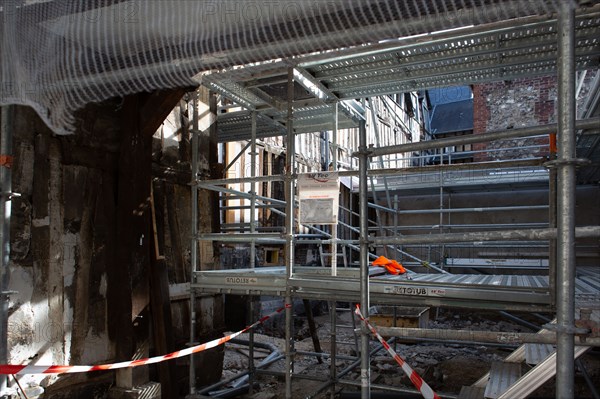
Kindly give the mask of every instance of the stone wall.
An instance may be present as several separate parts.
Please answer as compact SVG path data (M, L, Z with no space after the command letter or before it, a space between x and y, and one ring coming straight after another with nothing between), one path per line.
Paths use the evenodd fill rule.
M492 131L514 129L552 123L556 123L557 93L557 76L538 77L473 85L474 117L474 134L480 134ZM522 138L474 144L472 150L497 150L486 153L477 153L474 157L474 161L481 161L503 159L514 159L544 156L548 154L547 148L548 140L546 136L536 138ZM496 151L500 148L512 148L507 151ZM523 148L532 146L540 148Z

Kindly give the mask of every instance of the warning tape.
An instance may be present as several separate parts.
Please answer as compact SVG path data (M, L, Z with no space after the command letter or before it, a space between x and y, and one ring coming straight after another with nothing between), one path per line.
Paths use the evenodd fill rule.
M248 326L242 330L222 338L210 341L209 342L164 355L148 358L130 361L108 364L89 366L78 366L56 365L51 366L35 365L0 365L0 374L15 374L19 375L32 374L51 374L74 373L80 373L103 370L110 370L135 367L162 362L168 360L184 357L216 347L225 343L259 325L264 323L269 319L282 312L287 308L291 308L291 304L286 304L286 306L277 310Z
M424 380L410 367L402 357L395 352L361 313L359 305L357 305L355 312L361 320L362 320L372 333L400 366L405 373L414 385L426 399L441 399Z

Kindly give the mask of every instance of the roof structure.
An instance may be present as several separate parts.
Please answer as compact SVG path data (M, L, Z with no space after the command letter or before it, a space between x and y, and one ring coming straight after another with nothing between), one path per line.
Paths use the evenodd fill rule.
M432 112L431 123L431 133L435 135L455 132L468 131L473 129L473 99L465 100L435 105L435 106Z

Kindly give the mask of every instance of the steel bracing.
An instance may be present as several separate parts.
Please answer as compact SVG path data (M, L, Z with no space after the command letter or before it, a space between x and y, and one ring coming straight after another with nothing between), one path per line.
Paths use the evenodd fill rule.
M557 311L558 322L555 326L560 367L557 374L558 397L572 397L574 367L568 367L574 360L575 313L579 311L577 302L599 317L600 279L595 273L575 273L574 244L576 237L600 237L600 226L574 227L575 167L583 162L574 151L591 159L598 156L598 121L593 110L576 122L573 97L575 71L596 68L600 50L600 8L594 7L575 11L565 3L557 20L556 16L530 17L395 40L240 68L205 76L206 87L236 103L226 113L219 115L216 122L220 142L250 139L252 163L256 162L256 139L270 136L287 136L286 173L280 176L194 182L193 188L207 188L232 193L251 200L251 233L199 235L193 228L194 248L198 239L247 244L276 243L285 244L285 264L280 267L213 271L199 271L196 250L192 252L192 301L196 294L274 295L283 297L288 305L294 298L360 302L365 312L371 303L404 304L526 311ZM363 98L417 90L552 74L558 72L560 77L558 126L537 126L493 134L384 147L369 148L365 136L365 110ZM347 176L358 176L359 227L349 226L358 235L356 240L339 240L336 235L313 226L309 229L318 235L312 242L347 247L361 254L359 268L317 268L294 264L294 250L300 239L294 219L296 163L293 144L297 133L358 127L360 142L355 155L359 160L359 170L343 172ZM395 212L389 191L395 188L413 189L458 184L463 177L474 185L497 184L548 184L551 175L547 168L556 168L558 177L557 192L558 219L556 224L521 226L512 223L500 231L492 227L483 231L454 233L442 231L420 235L400 235L397 226L390 226L374 238L368 215L369 206L383 212ZM369 267L372 246L391 246L470 243L476 241L510 244L520 241L546 248L555 240L558 249L556 267L544 268L544 274L535 276L434 273L412 273L399 277L373 273ZM558 128L561 152L553 163L541 158L469 165L440 165L429 167L369 170L370 159L382 155L397 154L495 138L524 137L550 133ZM284 231L264 233L256 229L255 207L266 207L285 217ZM292 309L286 310L286 398L291 398L293 375ZM271 201L256 196L255 181L280 180L285 184L285 201ZM366 331L361 331L361 396L368 399L370 390L369 339ZM385 191L388 207L370 203L370 197L378 191ZM229 189L227 184L253 182L250 193ZM371 196L367 182L375 176L386 176L373 186ZM507 212L517 210L500 208L487 211ZM333 371L330 384L340 383ZM417 264L425 266L427 262L417 258Z

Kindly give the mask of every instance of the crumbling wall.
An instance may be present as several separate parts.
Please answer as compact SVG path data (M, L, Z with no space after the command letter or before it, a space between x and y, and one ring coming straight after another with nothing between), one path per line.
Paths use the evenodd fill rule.
M15 364L56 364L85 365L111 362L128 354L119 354L118 341L124 337L145 355L163 354L165 349L158 349L150 331L154 316L150 305L148 269L139 263L127 279L116 276L115 269L129 266L117 263L118 227L120 160L124 127L124 103L121 98L90 105L77 113L77 132L70 136L55 136L30 108L16 107L13 141L14 162L12 169L13 190L21 195L12 199L10 278L9 290L17 292L10 297L8 340L9 362ZM152 168L157 235L171 285L179 287L189 282L191 237L190 152L189 140L179 140L176 145L165 149L159 135L155 142ZM105 397L107 388L114 383L115 372L101 373L19 377L22 385L43 385L47 398L80 397ZM173 350L183 348L189 340L190 309L184 289L184 294L172 297L172 322L163 328L169 332ZM150 222L151 200L145 196L143 202L136 206L135 215ZM210 359L211 371L201 375L219 378L218 356ZM217 318L211 325L211 339L223 330ZM147 246L151 236L150 229L147 234L130 238ZM131 301L121 307L112 293L120 292ZM188 375L184 359L178 363L181 377ZM190 129L181 115L184 138ZM130 320L131 325L117 324L115 332L115 320ZM150 188L149 170L146 187L140 178L138 186ZM175 385L186 391L187 382L180 382ZM205 198L201 196L201 208L207 212ZM205 321L210 315L199 312ZM217 303L215 313L223 312Z
M15 364L93 364L110 360L114 355L114 346L108 336L107 321L110 313L106 303L108 278L106 266L113 261L115 220L114 210L119 126L118 100L98 105L90 105L78 114L77 133L71 136L54 136L30 108L15 107L13 143L14 162L12 170L13 190L21 195L12 199L10 278L9 290L17 292L10 297L8 338L9 362ZM56 380L57 376L22 376L21 382L24 386L39 384L47 386Z
M556 122L557 92L557 76L538 77L479 84L473 85L474 117L474 134L480 134L492 131L513 129L541 125ZM517 159L544 156L548 155L548 137L535 137L533 138L520 138L494 141L489 143L479 143L472 145L475 151L487 150L491 152L477 153L473 156L475 161L481 161L503 159ZM511 148L506 151L499 151L500 148Z

